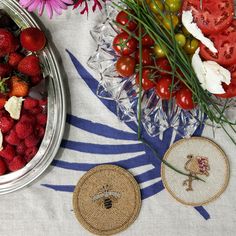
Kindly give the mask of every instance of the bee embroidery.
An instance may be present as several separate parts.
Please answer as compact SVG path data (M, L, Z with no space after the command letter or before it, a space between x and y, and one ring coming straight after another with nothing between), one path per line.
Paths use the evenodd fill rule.
M186 191L193 191L192 184L192 183L194 179L197 175L202 175L209 176L209 172L210 168L207 157L198 156L194 157L193 155L188 155L187 158L189 159L186 163L184 167L187 172L188 170L191 176L187 177L189 178L183 182L183 186L186 186L187 184L187 188Z
M102 205L107 209L113 208L112 207L114 202L116 202L121 196L122 195L118 192L112 191L112 187L110 185L106 184L100 189L99 189L98 193L93 196L92 198L93 202L96 202L100 204L98 205Z

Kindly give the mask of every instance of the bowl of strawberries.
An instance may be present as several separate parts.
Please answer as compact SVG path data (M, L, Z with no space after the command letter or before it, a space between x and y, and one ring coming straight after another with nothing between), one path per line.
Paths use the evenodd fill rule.
M55 156L60 145L63 134L65 122L65 93L62 79L58 64L52 48L45 35L33 18L14 1L8 0L0 3L0 194L8 193L23 187L31 182L44 172Z

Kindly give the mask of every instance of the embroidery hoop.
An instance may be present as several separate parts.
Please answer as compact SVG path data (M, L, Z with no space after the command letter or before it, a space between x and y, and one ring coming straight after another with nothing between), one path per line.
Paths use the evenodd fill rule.
M174 143L166 152L163 158L163 160L167 161L169 153L177 146L180 145L187 140L201 140L209 143L215 147L221 154L225 162L226 166L226 172L224 184L223 184L221 189L213 196L209 199L205 201L198 203L191 202L187 202L183 200L176 196L176 195L170 188L166 180L165 171L166 166L163 163L161 166L161 177L164 185L166 189L174 199L181 203L185 205L192 206L197 207L195 206L205 205L210 203L220 197L221 194L225 191L227 187L229 182L230 172L230 168L229 161L225 153L220 146L211 140L207 138L203 137L192 137L188 139L182 139ZM200 176L199 176L200 178L202 177Z

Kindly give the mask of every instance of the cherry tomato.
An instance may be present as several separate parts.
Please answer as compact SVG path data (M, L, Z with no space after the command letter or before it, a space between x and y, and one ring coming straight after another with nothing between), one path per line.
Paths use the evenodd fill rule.
M175 12L179 11L181 7L181 2L183 1L179 0L165 0L165 9L171 12Z
M136 62L134 58L130 56L122 56L117 60L116 65L116 69L119 75L121 75L123 77L129 77L133 75L135 71Z
M155 62L156 67L157 65L157 70L161 76L162 75L164 76L166 75L170 75L167 73L172 71L170 70L172 70L169 62L166 58L158 58Z
M149 48L143 47L142 50L142 65L145 66L152 65L153 63L153 57L152 59L153 51ZM138 48L135 53L135 56L137 63L140 63L140 59L139 50Z
M39 29L38 28L30 27L31 28L27 28L21 31L20 38L20 40L22 47L30 51L38 51L42 50L45 46L46 42L46 38L44 32L43 32Z
M171 92L172 81L172 78L170 77L163 77L159 79L158 80L156 84L155 91L156 93L161 99L168 100L172 97L173 97L175 93L173 89Z
M142 45L145 46L150 46L150 47L154 45L154 41L143 28L142 31ZM139 38L139 30L136 30L136 34Z
M155 14L159 14L159 12L164 10L164 7L161 1L159 0L151 0L149 4L151 11Z
M208 36L214 43L214 45L218 51L218 53L213 53L207 48L202 43L200 46L200 53L203 58L207 60L212 60L222 65L231 65L236 63L236 20L233 20L232 24L227 28L221 32L216 34L212 34Z
M184 34L178 33L175 35L175 39L177 43L180 47L183 47L184 46L186 42L186 38Z
M120 55L129 55L133 53L136 49L138 44L137 40L131 37L128 33L124 32L122 32L115 37L113 41L113 49Z
M154 71L150 69L144 68L142 71L142 87L145 91L150 90L150 89L155 87L156 76ZM139 84L139 73L137 73L136 78L136 84L140 85Z
M158 44L156 44L153 49L157 58L161 58L166 57L166 49L164 45L163 44L161 48Z
M163 20L163 25L169 30L171 30L171 27L172 25L174 30L179 23L179 18L175 15L167 15Z
M191 109L195 108L196 104L193 101L192 94L191 89L190 91L187 87L183 87L178 91L176 93L176 104L183 109L187 110L191 110Z
M185 44L183 48L184 48L185 52L188 54L194 54L199 45L199 41L197 39L193 38L194 39L187 39Z
M202 32L206 34L210 34L218 32L220 32L228 26L232 22L234 14L234 1L230 0L219 1L211 0L206 1L202 1L202 7L201 5L201 1L199 0L183 0L182 10L193 10L192 13L193 11L194 22L196 22L198 26L202 31Z
M134 31L137 27L137 22L131 18L133 17L129 15L126 12L122 11L120 12L119 12L116 18L116 22L122 25L122 26L126 27L126 29L130 31Z

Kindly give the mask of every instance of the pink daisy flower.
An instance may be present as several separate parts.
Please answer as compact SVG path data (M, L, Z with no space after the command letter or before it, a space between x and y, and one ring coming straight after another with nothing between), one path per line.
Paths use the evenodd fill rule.
M59 15L62 13L62 10L66 10L68 7L68 5L73 5L75 1L71 0L20 0L19 2L21 6L25 8L30 12L34 11L37 9L40 16L43 14L44 9L45 7L49 18L51 19L53 15L53 11L54 12Z

